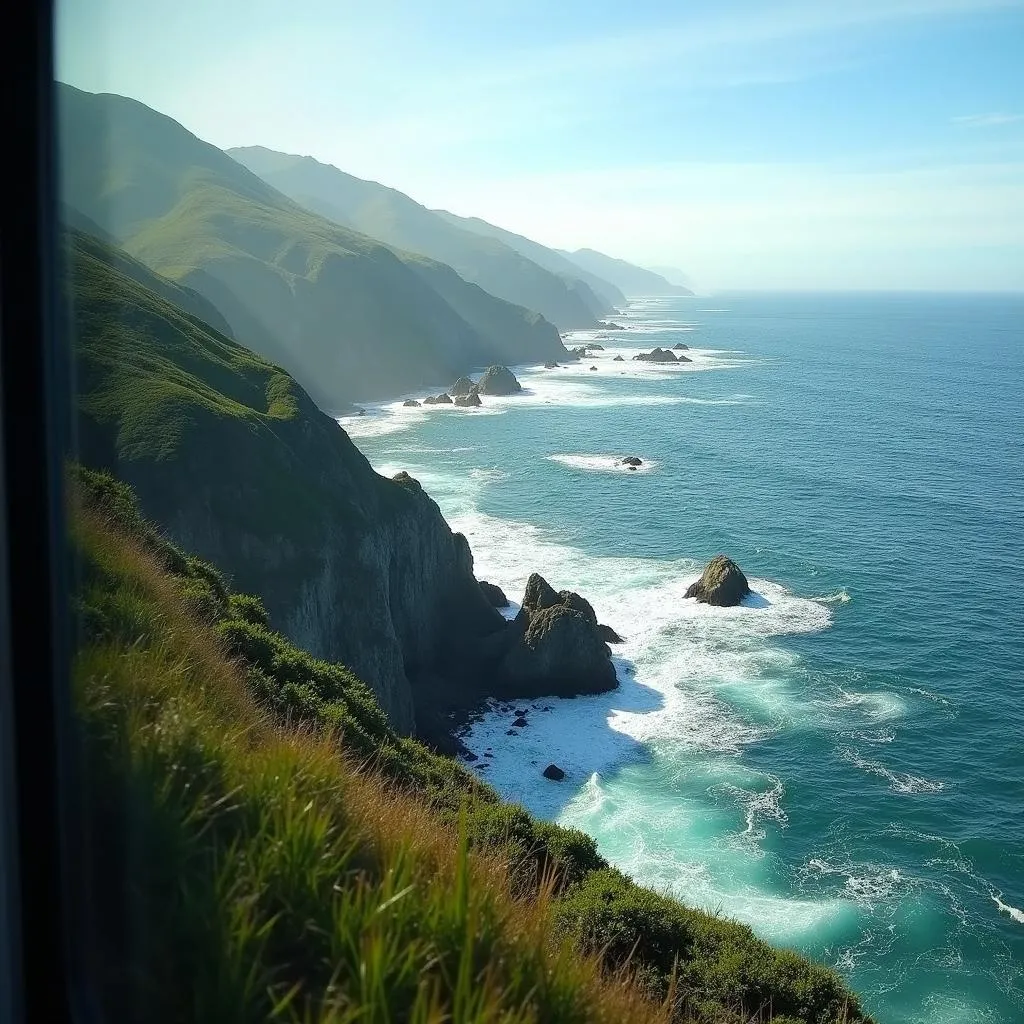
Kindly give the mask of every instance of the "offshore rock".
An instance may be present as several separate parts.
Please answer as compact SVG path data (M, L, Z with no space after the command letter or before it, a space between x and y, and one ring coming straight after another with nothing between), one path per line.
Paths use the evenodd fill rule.
M516 377L508 367L501 365L495 365L488 368L481 377L476 386L477 392L484 395L507 396L520 393L523 389Z
M736 563L722 553L712 558L705 568L699 580L690 586L685 593L684 598L695 598L700 602L723 607L738 605L751 591L747 579Z

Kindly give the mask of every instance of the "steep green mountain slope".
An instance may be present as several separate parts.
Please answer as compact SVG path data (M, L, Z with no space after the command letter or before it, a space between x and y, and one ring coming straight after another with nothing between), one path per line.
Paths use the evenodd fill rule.
M573 262L560 252L545 246L526 237L496 226L476 217L461 217L446 211L433 211L451 223L483 236L499 240L548 270L567 278L579 278L586 283L603 304L604 308L597 311L602 315L625 302L625 295L617 286Z
M490 296L482 300L465 281L466 303L486 307L472 327L426 281L421 257L408 257L300 207L216 148L197 139L175 121L125 97L89 94L63 85L59 95L64 202L120 242L129 253L163 275L200 293L218 308L234 334L259 353L286 367L324 409L335 410L354 398L383 396L448 380L473 367L495 361L513 363L565 357L554 325Z
M450 631L457 623L460 642L494 629L502 620L479 593L466 538L452 534L434 502L409 478L396 482L378 476L334 420L321 413L287 373L167 301L150 288L154 275L129 257L77 232L68 237L79 393L79 444L85 463L111 469L137 489L145 514L161 523L174 540L223 567L243 588L261 594L277 627L319 657L342 660L370 684L395 726L407 732L413 728L412 681L454 650Z
M595 313L608 312L610 304L596 297L581 280L583 274L570 266L554 274L515 246L504 245L502 240L463 230L461 226L423 206L397 190L352 176L312 158L286 154L256 146L231 149L228 154L280 191L310 210L399 248L430 257L454 268L464 279L507 301L535 310L563 330L593 326Z
M73 540L82 569L75 603L81 630L74 679L84 774L84 817L97 847L82 857L96 913L90 951L100 1007L111 1020L225 1022L294 1021L551 1022L677 1021L681 1024L794 1024L868 1024L855 1000L832 971L755 939L749 929L643 890L607 866L584 834L532 820L521 808L504 804L460 766L394 733L365 685L347 668L314 659L271 630L259 598L232 593L217 569L176 548L140 516L129 488L108 476L80 470L73 475Z
M570 252L563 252L562 255L579 267L612 282L627 295L693 295L692 291L687 288L671 283L657 273L590 249L585 248Z

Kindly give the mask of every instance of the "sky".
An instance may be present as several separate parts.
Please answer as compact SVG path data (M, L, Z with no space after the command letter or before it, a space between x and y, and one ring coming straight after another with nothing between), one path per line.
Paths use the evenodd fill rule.
M1024 289L1024 0L780 0L689 2L685 0L431 0L214 0L58 0L57 77L83 89L130 95L171 116L216 146L262 145L315 158L403 191L430 207L481 218L559 248L592 247L640 264L681 267L699 289Z

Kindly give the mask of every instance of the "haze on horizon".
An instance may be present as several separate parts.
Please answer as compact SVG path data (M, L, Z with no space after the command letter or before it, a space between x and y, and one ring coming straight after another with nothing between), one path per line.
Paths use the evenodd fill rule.
M66 0L58 5L58 78L83 89L133 95L221 148L252 144L307 155L404 191L426 205L484 219L557 248L591 247L645 266L680 267L699 288L1024 290L1024 0L866 0L854 6L809 1L672 4L666 0L619 3L501 3L320 0L284 5L264 0L177 1Z

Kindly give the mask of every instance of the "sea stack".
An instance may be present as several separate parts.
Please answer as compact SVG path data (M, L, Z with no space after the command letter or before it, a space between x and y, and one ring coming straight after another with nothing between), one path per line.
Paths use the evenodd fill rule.
M699 580L690 586L685 593L684 598L695 598L699 602L725 607L738 605L750 592L748 581L738 565L724 554L714 556L706 566Z
M522 391L522 386L509 368L502 365L495 365L489 367L481 377L475 388L481 394L495 396L507 396L517 394Z

